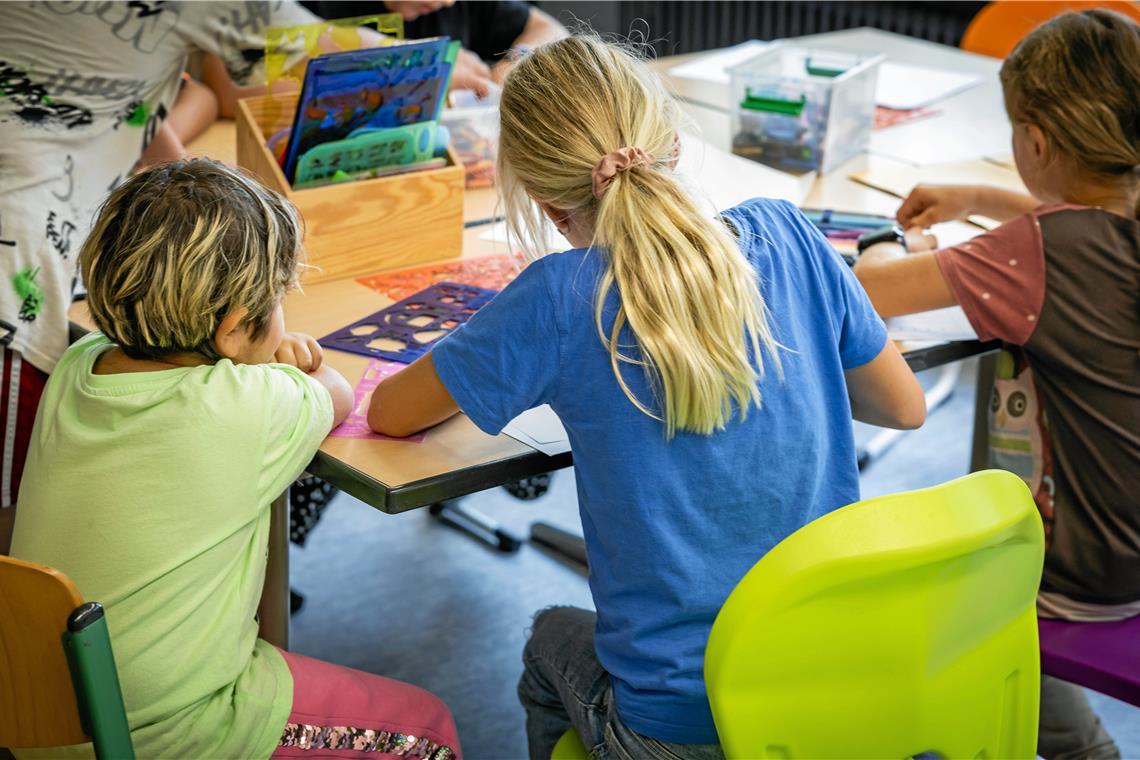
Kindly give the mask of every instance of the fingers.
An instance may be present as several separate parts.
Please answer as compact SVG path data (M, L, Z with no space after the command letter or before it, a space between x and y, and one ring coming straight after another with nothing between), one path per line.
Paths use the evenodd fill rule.
M926 234L921 226L916 226L905 230L906 243L906 247L909 252L918 252L936 250L938 247L938 241L936 236L932 234Z
M275 353L275 361L293 366L307 373L318 369L323 359L323 353L319 345L312 337L298 333L287 333Z
M451 80L451 89L455 90L464 89L474 90L480 98L485 97L489 94L492 81L490 68L477 56L465 49L460 51Z
M935 200L931 193L924 187L920 185L911 191L899 208L896 217L899 224L905 228L916 226L926 227L930 224L923 224L919 221L918 217L929 218L932 214Z
M311 336L305 335L306 345L309 351L311 367L306 372L314 372L319 369L323 361L323 350L315 338Z

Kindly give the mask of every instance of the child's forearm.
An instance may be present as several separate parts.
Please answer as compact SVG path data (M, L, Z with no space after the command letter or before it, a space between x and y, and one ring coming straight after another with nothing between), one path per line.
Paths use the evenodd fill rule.
M213 91L200 82L190 79L184 83L167 120L174 133L183 144L189 143L192 139L208 128L218 117L218 100Z
M333 427L337 426L346 419L351 412L355 401L352 387L340 373L327 365L323 364L308 374L326 388L331 396L333 409Z
M1030 195L990 186L978 186L971 188L974 194L971 206L971 214L977 214L989 217L1003 223L1035 209L1040 205L1040 201Z

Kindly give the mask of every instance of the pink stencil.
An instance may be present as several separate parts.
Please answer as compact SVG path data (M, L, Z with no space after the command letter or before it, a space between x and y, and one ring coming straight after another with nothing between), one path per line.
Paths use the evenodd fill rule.
M514 258L507 254L502 254L460 260L393 272L386 272L358 278L357 282L398 302L441 281L450 281L499 291L515 278L518 272Z
M384 440L395 440L414 443L421 443L426 439L426 432L403 438L395 438L375 433L368 427L367 414L372 392L382 380L405 368L407 364L381 360L371 360L355 389L354 408L347 419L329 434L333 437L360 438Z
M876 106L874 116L874 129L883 129L913 120L924 118L939 114L940 110L929 108L920 108L905 110L892 109L880 106Z

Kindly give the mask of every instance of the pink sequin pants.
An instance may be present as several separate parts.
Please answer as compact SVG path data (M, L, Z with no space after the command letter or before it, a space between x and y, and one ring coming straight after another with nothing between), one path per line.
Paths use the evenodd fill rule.
M398 757L425 760L454 760L460 757L460 747L454 722L446 705L436 696L415 686L368 673L281 651L291 671L294 683L293 707L273 758L373 758Z

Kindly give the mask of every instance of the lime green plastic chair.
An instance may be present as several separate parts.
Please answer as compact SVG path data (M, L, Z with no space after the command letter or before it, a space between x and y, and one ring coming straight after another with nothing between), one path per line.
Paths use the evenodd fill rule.
M714 623L706 652L705 679L720 740L727 758L1035 758L1040 680L1035 602L1043 560L1043 529L1029 491L1018 477L1003 471L983 471L936 487L867 500L842 508L798 530L761 559L735 588ZM552 760L585 760L588 751L572 729L557 743Z
M577 733L571 728L559 739L552 751L551 760L588 760L589 754L588 750L583 743Z
M728 758L1035 758L1040 679L1035 600L1043 562L1043 528L1027 486L1016 476L1002 471L982 471L936 487L863 501L833 512L795 532L762 558L735 588L714 623L706 652L705 678L720 740Z

